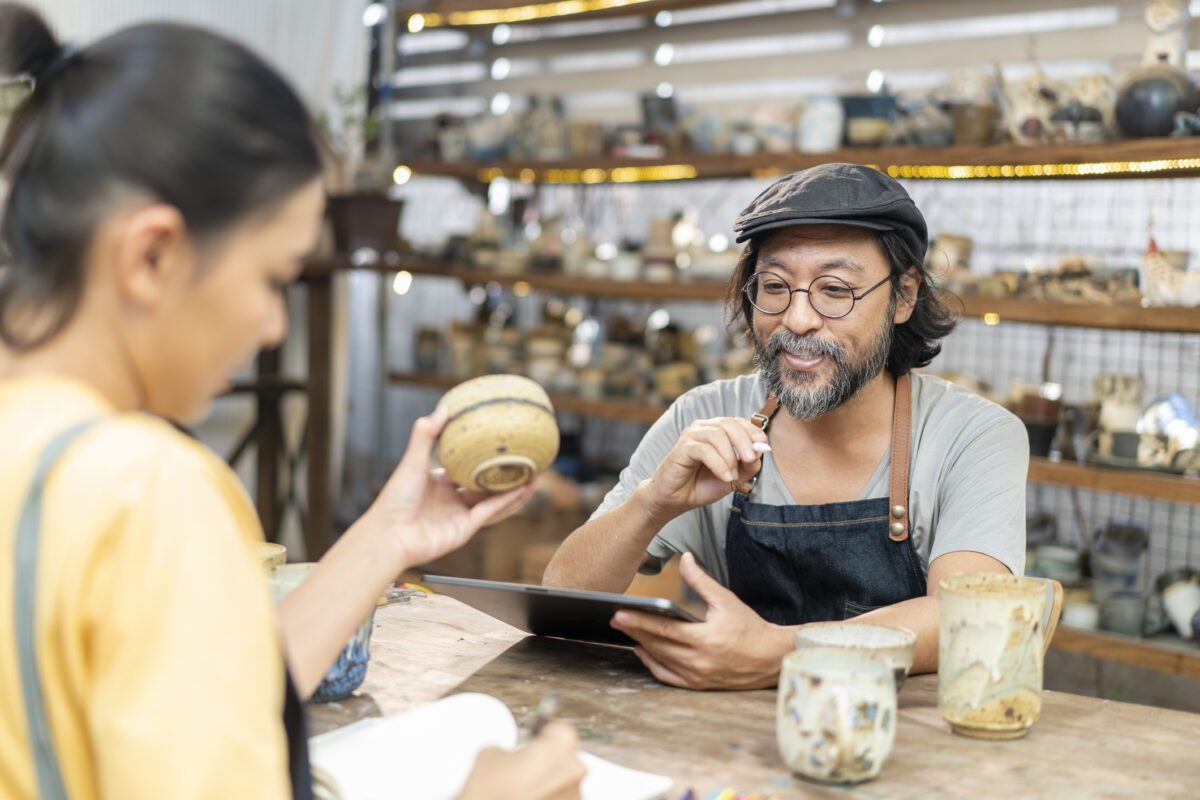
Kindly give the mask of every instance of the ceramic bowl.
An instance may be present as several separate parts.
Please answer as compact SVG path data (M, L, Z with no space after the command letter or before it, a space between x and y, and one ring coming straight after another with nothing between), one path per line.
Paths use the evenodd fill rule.
M332 665L311 697L311 702L327 702L344 699L363 683L369 659L369 646L373 625L374 607L367 617L361 622ZM273 568L269 574L269 583L274 602L278 603L306 578L316 564L310 563L294 563Z
M828 622L807 624L798 628L795 635L797 649L808 647L826 647L853 651L882 662L893 671L897 690L901 687L913 662L917 637L913 632L902 628L864 623Z
M528 378L512 375L489 375L467 381L450 390L440 402L448 409L449 419L437 442L437 457L451 479L461 487L483 492L502 492L523 486L550 466L557 454L559 443L559 434L550 400L541 386Z

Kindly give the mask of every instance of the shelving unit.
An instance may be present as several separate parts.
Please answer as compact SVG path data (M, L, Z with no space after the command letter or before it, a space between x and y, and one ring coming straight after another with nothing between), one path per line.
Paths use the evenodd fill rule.
M1060 624L1055 630L1052 645L1056 650L1089 656L1099 660L1116 662L1146 669L1200 680L1200 647L1173 636L1156 637L1151 639L1141 639L1103 631L1074 629Z
M1029 481L1068 487L1125 494L1170 502L1200 504L1200 479L1136 469L1123 469L1089 466L1066 462L1056 462L1040 457L1031 457L1029 472Z
M637 402L609 399L595 399L562 394L550 393L549 397L556 411L649 425L658 419L665 410L665 406L644 402ZM431 373L416 373L396 371L389 374L391 383L416 386L444 391L467 379Z
M1106 178L1182 177L1200 175L1200 158L1195 147L1182 140L1163 138L1122 141L1091 145L1025 147L1017 145L922 147L852 148L821 154L783 153L740 156L729 154L670 153L659 159L641 159L609 157L575 158L556 161L513 160L486 163L466 162L410 161L405 164L417 175L444 176L484 183L500 177L530 183L631 183L651 181L749 177L767 178L834 161L869 165L898 178L939 179Z
M725 281L702 280L669 282L629 281L535 272L504 273L426 258L409 258L392 265L378 264L355 266L346 261L313 262L308 269L314 274L326 274L335 270L352 269L391 272L405 270L416 276L444 277L470 284L494 283L510 287L522 285L527 289L610 299L677 301L722 301L729 287ZM1014 322L1101 329L1158 332L1200 333L1200 308L1145 308L1134 306L1101 306L1054 303L1014 299L996 299L969 295L957 298L965 318L981 319L991 324Z
M964 317L982 319L991 324L998 324L1006 321L1061 326L1148 332L1200 333L1200 308L1177 307L1145 308L1134 306L1101 306L1054 303L1014 299L993 299L975 296L961 297Z
M1200 503L1200 479L1148 472L1143 470L1111 469L1054 461L1034 456L1030 461L1029 476L1030 481L1067 487L1129 494L1171 502ZM665 406L638 401L611 399L592 399L562 394L551 394L550 398L557 411L575 413L608 419L650 425L665 411ZM440 374L396 371L388 376L394 384L417 386L445 391L465 379Z

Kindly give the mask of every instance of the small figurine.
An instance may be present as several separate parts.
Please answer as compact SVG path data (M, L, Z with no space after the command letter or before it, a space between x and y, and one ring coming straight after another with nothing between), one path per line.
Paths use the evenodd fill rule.
M1013 88L1005 83L1003 92L1005 124L1014 141L1023 145L1035 145L1047 142L1051 132L1051 118L1058 104L1058 91L1039 68L1035 69L1029 80Z
M1147 27L1149 32L1142 60L1142 66L1151 66L1159 64L1164 54L1166 63L1180 69L1186 69L1186 58L1190 20L1189 6L1187 0L1149 0L1144 15Z
M1143 258L1142 269L1144 304L1148 306L1171 306L1178 305L1183 282L1184 270L1180 269L1158 249L1155 239L1150 237L1147 250Z

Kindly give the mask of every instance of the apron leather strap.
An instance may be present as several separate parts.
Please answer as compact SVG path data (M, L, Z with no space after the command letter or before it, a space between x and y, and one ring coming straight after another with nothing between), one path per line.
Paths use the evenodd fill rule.
M750 417L751 422L757 426L765 433L769 426L771 420L778 410L780 403L779 399L773 396L768 396L767 400L759 411ZM743 484L735 484L735 490L747 496L751 493L757 481L762 468L760 459L760 469Z
M896 379L892 428L892 439L889 502L889 539L898 542L905 541L909 535L909 471L911 432L911 395L909 374L905 373Z
M910 375L906 373L896 378L892 427L888 529L889 539L898 542L906 541L909 535L909 472L911 433L911 398ZM762 408L749 419L766 433L770 422L779 407L779 399L770 395ZM744 483L734 486L737 492L749 495L757 482L761 469L761 465L759 471Z

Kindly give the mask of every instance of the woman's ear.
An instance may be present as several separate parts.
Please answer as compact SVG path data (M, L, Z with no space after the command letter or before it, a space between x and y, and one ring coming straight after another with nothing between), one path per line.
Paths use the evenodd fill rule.
M180 212L172 206L159 203L135 209L110 221L115 228L109 232L113 239L116 269L116 289L121 299L139 307L148 309L160 304L165 298L189 280L192 272L193 256L185 222Z
M900 290L897 294L897 300L893 320L894 325L903 324L909 320L914 310L918 291L921 284L921 273L918 267L912 266L899 277Z

